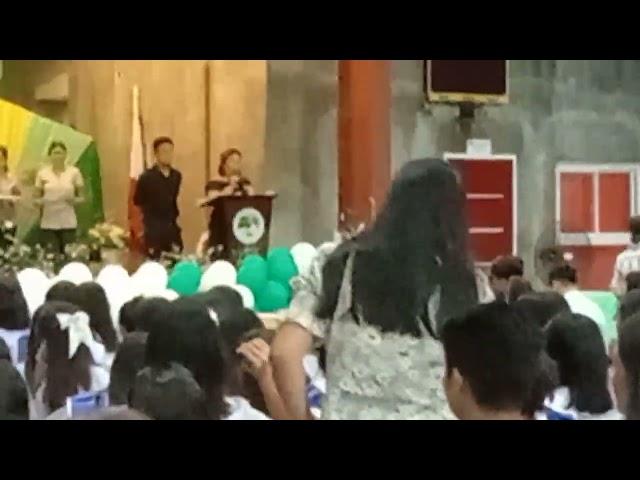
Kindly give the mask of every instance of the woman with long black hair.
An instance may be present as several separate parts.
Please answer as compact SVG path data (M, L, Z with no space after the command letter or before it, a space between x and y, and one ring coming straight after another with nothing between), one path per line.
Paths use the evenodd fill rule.
M444 323L477 303L477 292L472 264L467 251L467 229L463 213L464 197L456 176L449 166L440 160L420 160L406 163L393 183L385 206L370 229L340 246L329 258L323 268L322 296L317 309L317 317L329 323L327 350L327 394L323 406L323 419L415 419L448 418L447 405L441 382L444 374L444 356L438 337Z
M31 336L37 335L37 340L29 343L35 350L29 353L36 361L43 373L41 381L33 390L33 399L31 407L31 418L36 419L43 419L53 412L65 406L67 399L81 392L100 392L109 386L109 372L97 363L91 352L93 336L89 323L89 316L74 305L63 302L51 302L40 307L34 316L34 322L37 326L37 331L32 331Z
M608 384L609 359L597 324L589 318L579 314L566 313L551 321L546 331L547 337L547 353L556 362L559 376L559 386L547 400L545 407L546 418L552 419L605 420L621 419L621 415L614 407Z

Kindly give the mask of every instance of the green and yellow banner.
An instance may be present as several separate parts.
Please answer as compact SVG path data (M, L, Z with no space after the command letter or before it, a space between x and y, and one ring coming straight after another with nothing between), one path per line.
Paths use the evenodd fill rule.
M104 217L99 156L93 138L74 129L36 114L10 102L0 99L0 144L8 148L9 156L8 161L9 171L17 180L23 196L17 207L18 237L28 241L36 231L40 213L30 200L36 172L46 164L48 147L52 141L63 141L68 149L67 164L76 166L82 173L85 183L86 202L77 208L80 235L97 223L104 221Z

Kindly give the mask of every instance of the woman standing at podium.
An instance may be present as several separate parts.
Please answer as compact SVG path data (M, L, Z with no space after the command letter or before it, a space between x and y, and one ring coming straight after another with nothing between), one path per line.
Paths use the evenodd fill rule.
M205 193L207 197L203 203L208 203L220 196L229 195L253 195L254 191L250 180L242 174L242 154L237 148L230 148L221 153L218 168L218 176L208 181L205 187Z
M230 148L221 153L218 168L218 176L208 181L205 187L205 198L199 202L199 206L206 207L205 215L208 222L213 212L213 203L218 197L225 196L231 196L254 195L254 190L250 180L242 174L242 154L237 148ZM203 255L210 248L209 243L211 232L209 228L207 232L203 233L198 243L197 251L198 255Z

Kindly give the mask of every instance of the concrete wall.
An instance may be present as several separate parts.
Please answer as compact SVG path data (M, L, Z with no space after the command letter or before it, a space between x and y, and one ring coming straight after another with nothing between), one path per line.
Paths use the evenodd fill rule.
M4 60L3 65L3 75L0 81L0 97L21 105L39 114L63 123L71 123L69 103L65 102L44 102L35 100L35 90L39 85L47 83L59 75L70 71L72 64L71 60L49 60L45 61L31 60ZM75 86L70 82L70 91Z
M337 61L312 60L302 61L268 61L266 141L265 150L265 184L279 194L275 207L272 231L272 245L290 245L302 239L315 243L321 242L331 238L336 227L338 211L337 192L337 110L338 92Z
M555 200L554 167L557 162L614 163L638 162L640 158L640 68L639 61L557 60L516 60L510 62L510 78L511 100L508 106L484 108L466 133L457 119L457 109L446 106L434 106L427 110L422 107L422 67L420 61L394 61L393 150L395 165L399 165L408 158L439 156L445 151L464 152L467 137L492 139L494 153L512 153L518 156L519 221L518 246L528 265L532 269L536 243L549 244L553 242Z

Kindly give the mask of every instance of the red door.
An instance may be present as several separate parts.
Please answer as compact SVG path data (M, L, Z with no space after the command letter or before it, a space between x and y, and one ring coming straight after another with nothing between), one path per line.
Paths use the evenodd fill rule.
M581 288L592 290L606 290L609 286L616 257L625 247L629 240L628 229L629 219L635 210L633 203L635 175L632 168L617 170L615 166L605 164L580 167L569 165L559 165L557 177L557 192L558 198L557 213L559 241L564 251L573 254L572 264L577 268Z
M471 158L465 155L458 156L446 156L452 167L460 173L463 186L466 196L466 211L470 237L470 245L475 261L481 263L489 263L500 255L515 253L515 236L514 173L515 157L505 156L500 156L488 158Z

